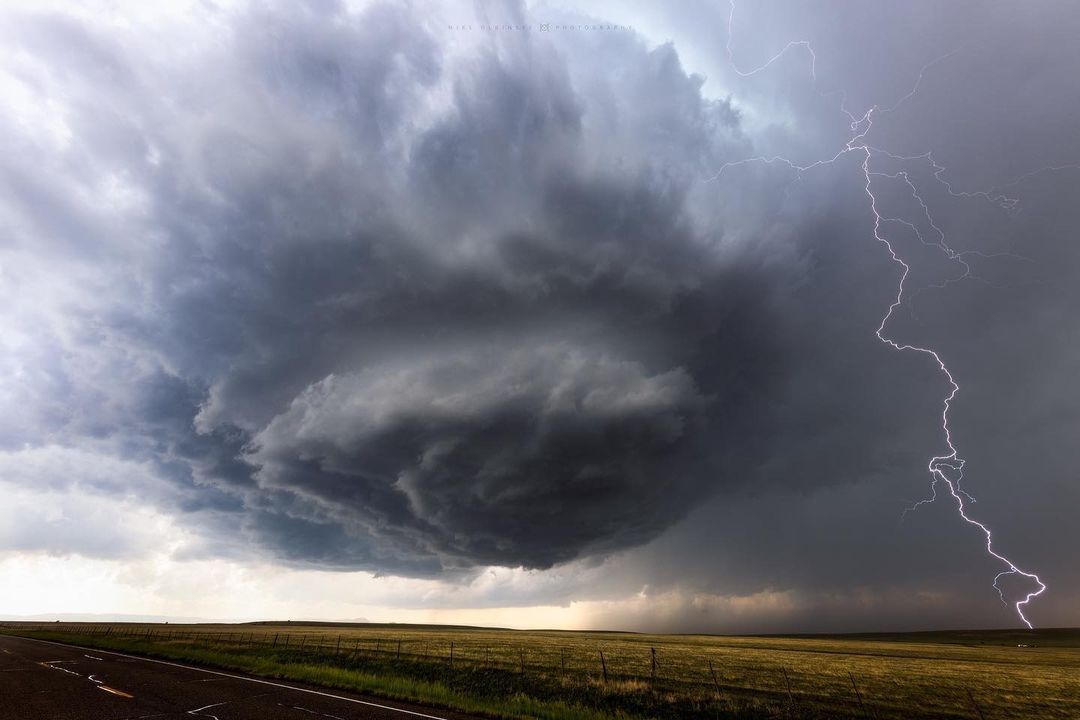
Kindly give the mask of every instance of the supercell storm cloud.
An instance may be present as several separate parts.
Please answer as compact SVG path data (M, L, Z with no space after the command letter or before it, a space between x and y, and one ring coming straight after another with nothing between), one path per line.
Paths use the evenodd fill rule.
M946 454L939 413L950 388L932 361L884 346L873 334L896 295L899 269L876 237L860 154L838 154L851 138L849 113L904 104L875 118L864 143L893 152L875 167L875 204L911 273L886 335L940 353L962 388L951 407L950 430L967 462L963 488L980 500L970 507L1018 566L1036 568L1052 590L1027 612L1040 624L1075 622L1077 524L1077 303L1076 194L1080 189L1075 9L1061 3L1018 20L1011 5L793 8L693 5L663 23L645 6L465 5L432 11L417 3L210 3L113 22L103 13L40 9L5 11L0 124L7 148L0 164L3 282L0 483L13 499L0 530L0 553L133 557L154 540L99 520L109 503L130 501L185 526L188 537L175 559L215 557L469 585L489 567L522 568L545 580L476 604L528 605L662 593L674 604L664 628L717 630L740 620L701 613L696 597L784 597L756 627L771 628L814 614L820 626L1012 623L989 583L1000 568L945 500L901 514L927 494L926 461ZM1013 602L1031 588L1007 576L1002 589ZM937 244L939 232L971 268L970 275Z
M22 222L39 227L56 217L99 215L51 240L86 242L89 257L65 257L117 289L78 309L77 327L97 331L75 342L87 356L58 369L81 417L42 418L33 434L54 433L73 442L88 435L156 465L182 488L186 503L240 513L245 530L291 559L420 572L484 563L545 567L593 551L618 549L651 538L709 490L738 441L751 396L761 397L773 379L767 286L696 212L706 212L700 175L739 142L737 117L728 104L704 100L670 47L648 53L633 36L615 40L633 64L614 83L542 46L479 47L459 61L448 57L414 14L385 4L349 18L307 10L297 15L255 8L235 18L220 47L200 49L187 70L154 93L118 49L57 19L27 19L27 44L65 43L73 66L60 81L72 95L97 93L75 67L111 68L113 108L77 107L66 121L73 135L108 135L112 142L87 144L81 159L100 191L118 198L36 197L19 206ZM580 84L603 84L611 99L599 107L573 89L572 68L584 72ZM94 398L118 390L127 404L117 421ZM117 370L127 364L122 388L101 388ZM29 185L35 156L27 152L21 186ZM105 378L83 374L99 361Z

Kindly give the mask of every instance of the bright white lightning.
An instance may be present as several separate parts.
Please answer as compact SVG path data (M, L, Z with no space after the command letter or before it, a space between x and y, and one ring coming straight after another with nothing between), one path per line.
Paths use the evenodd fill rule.
M1007 567L994 578L993 586L1007 605L1000 582L1004 576L1019 575L1033 582L1038 587L1013 605L1019 618L1029 629L1034 627L1023 612L1026 606L1048 588L1036 574L1022 569L1007 557L994 549L991 529L969 515L965 501L974 502L974 498L961 488L965 462L954 445L949 423L949 412L961 388L938 352L931 348L897 341L887 335L886 328L896 309L902 305L910 267L886 237L882 227L885 222L899 223L911 229L921 242L939 248L946 258L961 265L962 273L945 284L974 277L964 255L984 255L975 251L957 252L947 244L944 233L934 221L930 211L907 172L901 171L890 174L873 171L870 164L876 155L904 162L923 161L931 167L933 176L950 195L956 197L981 197L1007 211L1015 211L1018 201L997 189L973 192L956 191L943 176L947 168L938 163L930 152L914 156L900 156L869 145L865 139L873 125L874 116L894 111L917 94L925 73L933 66L954 54L955 50L933 61L922 68L910 91L891 106L884 108L874 105L858 118L845 107L846 94L841 91L823 93L817 88L816 53L808 40L794 40L760 66L745 72L735 63L731 48L732 31L735 12L735 0L731 0L726 48L729 64L740 77L750 77L767 69L793 48L803 48L809 55L809 74L813 89L822 97L840 94L840 109L850 120L851 139L831 157L801 166L782 156L761 156L725 163L711 179L717 179L728 169L750 163L783 164L798 174L836 161L847 154L862 155L861 169L874 222L873 237L886 248L892 261L901 268L896 295L874 333L880 341L899 352L917 353L933 359L951 389L943 400L941 423L947 453L930 458L927 466L931 479L931 496L909 509L937 500L938 483L944 483L956 504L958 513L962 520L980 530L985 537L987 553ZM882 216L872 184L875 177L903 179L937 238L929 241L911 220ZM1016 178L1003 187L1008 187L1041 172L1077 168L1075 164L1039 169Z

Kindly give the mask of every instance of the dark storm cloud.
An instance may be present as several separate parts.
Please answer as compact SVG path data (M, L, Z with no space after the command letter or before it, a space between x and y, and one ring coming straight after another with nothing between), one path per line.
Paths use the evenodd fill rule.
M679 17L697 57L718 58L710 84L738 97L712 100L671 43L648 47L634 33L454 33L441 18L389 2L358 11L329 3L205 10L165 34L129 33L51 14L16 18L5 32L18 82L53 104L38 118L14 102L0 120L15 142L1 167L8 223L4 275L15 298L4 319L12 337L4 399L23 412L0 417L0 447L79 448L139 464L147 478L88 470L49 478L108 498L132 494L179 517L201 537L184 556L256 554L288 563L421 576L465 573L482 564L545 568L638 547L614 565L499 603L559 601L641 589L744 594L795 588L811 598L862 585L895 616L898 596L948 581L979 544L951 516L893 531L900 510L925 492L925 459L942 446L938 422L945 383L932 364L891 351L873 333L895 293L898 270L877 242L857 155L798 177L779 164L748 164L714 177L724 162L783 151L804 162L834 155L847 137L837 98L816 95L798 51L750 79L729 73L722 39L698 37L727 16L707 7ZM909 288L925 288L898 312L890 333L941 346L965 386L954 417L987 518L1025 558L1043 558L1059 588L1080 584L1051 548L1077 542L1059 508L1075 505L1075 490L1061 477L1077 412L1068 388L1077 356L1069 337L1076 254L1067 240L1069 187L1040 177L1025 211L1009 215L983 198L951 196L927 168L907 164L880 168L907 170L956 248L1013 255L971 261L991 285L968 281L933 290L957 270L900 223L886 229L913 266ZM926 76L917 97L877 122L871 140L909 155L931 150L957 168L958 189L988 186L1051 161L1054 148L1074 148L1075 97L1057 100L1052 89L1070 86L1071 46L1054 41L1045 51L1031 38L1076 20L1064 9L1013 28L1003 10L859 7L835 14L797 10L770 21L739 5L733 50L742 68L755 67L793 38L810 38L818 49L820 90L844 87L849 109L896 99L964 26L964 12L981 17L965 48ZM903 182L880 180L880 208L888 215L918 214ZM73 546L28 526L5 544L21 548ZM1006 508L1061 519L1041 540ZM512 4L487 11L486 22L521 22L529 12ZM998 83L1025 90L1018 107L998 102ZM994 161L974 150L1021 136ZM985 572L956 581L981 594ZM904 34L930 13L937 19L926 33ZM100 543L100 554L118 554L123 538ZM823 605L835 618L858 599ZM1044 140L1022 131L1030 112ZM1016 475L1043 493L1016 492ZM809 619L813 603L789 611Z
M815 43L819 88L847 90L847 107L860 112L871 103L890 105L905 94L925 64L953 52L926 71L916 94L896 113L879 115L869 141L880 147L910 155L932 151L954 193L999 187L1020 200L1017 211L1008 214L981 195L950 194L927 162L879 163L881 172L908 171L949 242L958 250L1005 254L991 259L968 254L978 277L933 289L961 271L902 224L886 223L884 231L913 265L908 300L889 325L889 336L938 348L962 387L951 414L954 438L966 459L965 487L979 499L968 511L994 529L996 548L1039 574L1051 587L1029 613L1038 624L1073 624L1080 578L1070 550L1080 542L1070 514L1076 506L1076 369L1075 316L1077 148L1076 44L1063 39L1080 24L1075 8L1043 3L1021 16L1009 5L860 6L827 13L811 7L739 4L737 18L743 24L733 46L744 69L757 66L795 37ZM925 462L941 448L940 401L947 389L931 361L889 352L872 335L895 290L896 268L880 265L882 247L873 241L858 169L841 163L801 177L791 200L812 208L833 208L826 223L800 219L800 245L808 255L806 283L794 292L799 304L783 314L795 321L784 334L802 361L785 386L786 410L767 463L783 477L817 475L797 493L767 483L756 497L715 496L688 519L590 585L626 595L641 587L683 592L683 614L652 625L645 607L633 622L613 611L606 617L634 626L667 629L830 630L872 625L908 628L947 625L992 626L1015 620L989 583L1002 567L986 555L979 531L959 521L952 502L927 505L901 519L902 509L927 496ZM762 153L783 152L804 161L830 156L817 122L835 116L835 97L826 109L810 90L797 52L779 62L777 72L724 80L782 113L775 127L752 135ZM733 620L731 610L697 614L690 600L697 592L744 597L765 589L805 593L796 605L771 618L767 612ZM910 217L929 240L937 237L901 180L876 178L874 188L884 215ZM742 172L723 185L723 194L736 192L749 176ZM1047 166L1061 167L1011 183L1009 179ZM709 25L704 10L686 35ZM782 121L791 117L809 119L795 129ZM1006 595L1031 588L1014 583Z
M687 459L705 453L699 437L708 399L700 395L687 373L680 369L649 377L637 363L588 356L577 350L533 348L508 354L490 347L468 355L437 360L427 367L372 369L353 377L330 377L311 388L255 438L251 460L265 484L301 490L351 510L351 516L377 515L369 523L410 527L441 552L479 562L545 565L575 557L583 550L616 547L649 537L669 523L698 491L702 462Z
M594 52L619 53L622 72L611 80L543 40L488 42L451 59L409 12L380 5L353 16L257 9L234 18L228 44L174 77L163 101L149 96L129 50L113 49L110 62L124 68L107 115L76 111L67 119L76 137L128 133L127 143L77 145L86 165L103 173L117 168L145 194L135 214L154 249L104 248L87 264L98 269L119 261L137 280L78 310L78 326L99 328L96 336L75 341L87 361L60 369L79 417L55 419L51 431L69 443L92 431L121 454L149 462L169 485L146 496L193 516L213 535L228 526L288 561L419 574L492 563L538 567L635 545L654 537L717 487L739 487L765 419L752 407L773 392L783 359L770 331L777 281L756 260L722 244L722 227L702 223L702 169L741 142L731 107L700 97L700 79L686 74L670 45L647 51L631 36L598 40ZM78 27L41 18L27 43L45 57ZM113 392L77 375L118 359L125 358L131 374ZM96 77L62 65L69 94L88 96ZM39 198L18 207L30 220L57 214L54 202Z

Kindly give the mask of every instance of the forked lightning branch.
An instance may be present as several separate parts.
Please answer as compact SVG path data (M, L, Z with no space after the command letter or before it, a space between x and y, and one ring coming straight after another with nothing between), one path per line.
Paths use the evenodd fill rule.
M900 271L896 294L875 332L880 341L897 351L922 355L934 362L947 382L949 391L942 401L941 427L945 443L945 453L930 458L927 466L931 482L931 497L913 505L913 509L937 499L939 484L945 487L963 521L979 530L985 537L986 552L1005 567L992 581L1003 603L1009 604L999 581L1008 576L1020 576L1031 582L1031 589L1013 605L1019 618L1029 629L1034 626L1025 614L1026 606L1048 588L1037 574L1023 569L995 548L990 527L968 515L968 503L975 501L961 486L965 463L954 443L949 423L952 404L960 391L960 386L938 351L932 348L896 340L888 334L887 328L895 310L902 305L911 268L889 239L885 228L887 224L901 225L912 231L922 243L935 246L947 260L958 264L961 274L947 283L973 277L965 255L987 256L977 252L956 252L946 241L944 233L935 222L926 203L907 172L884 173L873 170L875 157L902 163L920 162L929 164L934 178L953 197L982 197L1007 211L1015 208L1018 200L994 191L958 192L943 177L946 168L936 162L931 152L911 156L897 155L869 144L866 139L872 128L875 116L892 112L916 95L927 70L954 54L949 53L923 66L909 92L888 108L873 105L859 116L845 107L846 96L843 91L821 92L817 86L815 50L809 40L792 40L763 64L750 70L739 69L731 49L736 6L732 0L728 20L727 57L732 68L740 77L750 77L766 70L789 51L803 49L809 57L809 77L813 88L821 97L840 96L840 109L850 120L851 138L832 156L802 166L783 156L758 156L725 163L711 179L716 179L729 169L751 163L782 164L798 174L835 162L848 155L861 156L860 168L873 219L873 236L886 250ZM874 184L876 178L903 180L923 215L923 219L884 216L879 209ZM937 237L927 238L917 227L924 220ZM1056 166L1037 169L1016 180L1043 172L1072 166Z

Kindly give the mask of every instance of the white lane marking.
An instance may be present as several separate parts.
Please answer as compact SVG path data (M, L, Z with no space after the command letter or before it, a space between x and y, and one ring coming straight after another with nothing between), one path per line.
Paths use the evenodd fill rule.
M84 677L95 684L98 689L120 697L131 699L134 696L125 692L112 688L103 684L92 675ZM36 664L50 669L59 670L77 677L85 678L80 674L58 666L62 663L73 663L79 661L67 660L53 660L55 661L40 662Z
M322 717L330 718L333 720L345 720L337 716L322 713L298 706L287 706L281 703L277 703L279 707L290 707L293 709Z
M222 702L211 704L206 705L202 707L187 711L188 714L195 714L204 710L214 707L225 705L229 701L224 701L226 702Z
M224 702L215 703L191 710L187 711L187 714L192 715L197 715L203 711L212 708L222 706L228 704L229 700ZM219 720L216 715L211 714L207 714L206 717L213 718L213 720Z
M80 674L72 671L58 666L55 664L62 661L52 661L50 662L40 662L36 664L49 669L58 670L79 677L84 677Z
M84 654L84 657L94 660L101 661L102 659L103 658L96 657L88 654Z
M301 709L321 717L330 718L333 720L343 720L341 717L335 716L308 710L304 708L295 707L295 709Z
M431 720L450 720L444 717L432 715L367 701L347 697L321 691L298 687L256 678L246 677L229 673L189 666L173 662L130 655L113 651L97 650L106 654L124 658L130 661L146 662L170 666L190 671L199 672L291 690L381 709ZM86 648L65 643L18 636L22 640L53 645L81 650Z

